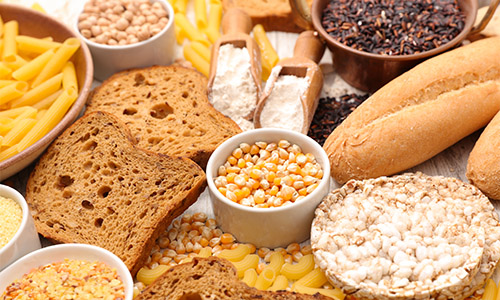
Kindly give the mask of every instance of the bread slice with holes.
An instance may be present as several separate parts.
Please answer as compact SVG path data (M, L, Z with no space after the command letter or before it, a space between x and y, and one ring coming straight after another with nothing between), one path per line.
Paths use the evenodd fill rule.
M211 153L225 140L241 131L238 125L212 107L208 100L206 91L207 79L195 70L177 66L155 66L147 68L131 70L118 73L107 80L94 91L88 102L87 111L106 111L117 116L128 125L139 146L148 150L169 155L188 157L204 167Z
M143 150L135 145L135 140L126 126L113 115L102 112L95 112L83 116L54 141L38 162L30 175L26 189L26 198L39 233L52 241L64 243L82 243L96 245L111 251L123 260L134 275L146 260L159 234L167 228L171 221L196 201L206 182L203 170L194 162L185 158L172 157Z
M214 299L221 300L242 299L246 300L255 299L265 300L269 299L312 300L327 300L331 298L319 294L311 295L300 294L295 292L279 291L274 292L268 291L264 291L251 287L239 280L235 268L232 263L225 259L212 256L207 258L201 258L195 257L191 262L174 266L161 275L138 296L136 300L161 300L165 299L174 300L205 300Z

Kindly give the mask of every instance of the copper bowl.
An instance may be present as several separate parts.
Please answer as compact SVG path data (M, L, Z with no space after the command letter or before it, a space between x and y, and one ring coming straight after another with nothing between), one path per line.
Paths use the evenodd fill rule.
M457 46L468 36L477 33L484 28L491 17L500 0L492 0L489 11L477 27L473 28L478 8L477 0L458 0L458 5L465 14L465 22L463 31L449 42L431 50L416 54L408 55L394 55L394 56L375 54L354 49L337 41L326 32L321 23L323 15L323 11L331 0L314 0L312 6L311 13L307 12L307 6L300 2L303 0L290 0L295 20L305 28L311 19L312 21L312 27L317 31L332 53L332 57L335 70L347 83L363 91L371 92L375 91L393 79L426 59L446 51Z
M70 60L74 63L79 87L79 93L78 97L61 121L55 127L39 140L21 152L5 160L0 162L0 180L3 180L15 174L27 166L37 158L56 137L78 117L84 106L92 84L93 78L93 67L91 55L84 41L81 41L81 46ZM34 10L17 5L0 4L0 14L4 23L13 20L17 20L19 24L19 35L26 35L41 38L51 36L56 41L61 42L70 37L79 37L72 30L52 17Z

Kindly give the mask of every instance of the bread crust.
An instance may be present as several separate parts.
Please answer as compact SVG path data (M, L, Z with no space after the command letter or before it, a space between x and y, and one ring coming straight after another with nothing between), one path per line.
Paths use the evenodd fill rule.
M466 176L471 184L476 186L487 196L492 199L500 200L500 185L497 183L500 182L500 155L499 151L500 147L500 113L497 114L484 130L475 144L468 158Z
M43 155L30 175L26 189L26 199L34 219L37 231L45 237L58 243L83 243L97 245L114 253L123 260L133 275L144 265L156 240L175 218L196 201L206 184L204 172L197 164L186 158L168 156L141 149L135 145L135 140L124 123L111 114L98 111L83 116L59 136Z
M362 104L338 127L333 131L324 144L324 148L330 158L331 174L340 184L350 179L363 179L395 174L425 161L488 123L500 108L500 61L497 56L500 51L500 38L491 38L478 41L427 60L385 85Z

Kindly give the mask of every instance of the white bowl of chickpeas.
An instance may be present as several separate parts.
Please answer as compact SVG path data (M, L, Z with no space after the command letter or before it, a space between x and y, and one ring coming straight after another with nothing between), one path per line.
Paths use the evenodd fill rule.
M108 1L92 0L87 0L75 24L76 31L86 43L91 51L94 63L94 77L99 80L104 80L113 74L122 70L145 67L156 65L168 65L173 62L175 49L174 18L174 12L172 6L165 0L112 0Z
M330 167L327 155L320 145L306 135L289 130L272 128L264 128L243 132L225 141L212 154L207 164L206 175L216 220L223 231L233 233L238 241L254 244L258 247L285 247L291 243L303 241L309 238L311 225L315 209L330 189Z

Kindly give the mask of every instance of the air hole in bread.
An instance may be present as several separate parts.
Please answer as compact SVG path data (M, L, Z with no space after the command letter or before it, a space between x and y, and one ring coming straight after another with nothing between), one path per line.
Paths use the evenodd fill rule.
M112 189L108 186L105 186L101 187L98 191L98 195L103 198L106 198L111 190Z
M74 180L73 178L68 175L63 175L65 176L59 176L58 183L59 187L64 188L69 186L73 184Z
M134 86L138 86L143 84L145 79L144 75L140 73L138 73L135 75L134 82L135 80Z
M193 124L189 124L188 127L190 129L194 129L195 126Z
M97 218L94 223L94 224L97 228L101 228L103 223L103 218Z
M148 143L154 145L156 145L162 141L162 139L158 137L152 137L148 138Z
M115 210L111 207L107 207L107 213L110 214L114 214L115 212Z
M189 97L189 93L185 91L184 91L181 96L184 98L188 98Z
M160 184L161 186L162 181L163 180L159 179L155 181L155 185L159 186Z
M166 102L164 103L153 106L150 112L150 115L154 118L159 119L163 119L167 117L168 115L173 114L174 111L172 107Z
M91 133L91 135L95 136L101 131L97 128L94 128ZM107 124L110 125L112 124Z
M231 296L230 290L229 292L226 288L224 291L224 294L229 297Z
M102 175L107 176L111 175L111 171L107 169L105 169L102 171Z
M182 124L185 124L183 125L187 124L187 121L186 120L182 120Z
M131 200L126 200L125 205L130 206L132 202Z
M123 181L124 179L124 177L120 176L117 178L119 181Z
M159 195L162 196L166 193L166 190L162 189L161 188L158 192Z
M54 222L50 221L48 221L47 220L46 225L51 228L54 226Z
M150 134L153 132L152 129L148 128L147 127L146 131L149 135Z
M134 169L131 171L135 174L138 174L139 172L139 170L138 169Z
M91 141L87 142L83 148L84 151L92 151L97 147L97 143L94 141Z
M142 212L139 216L140 219L142 219L146 216L147 212L147 210L146 210Z
M90 137L90 135L91 134L87 133L78 140L82 142L83 142L87 141Z
M93 163L90 161L88 161L83 164L83 168L86 170L90 170L92 167Z
M178 300L202 300L202 297L197 293L188 293L190 294L185 294L181 296Z
M110 167L113 171L114 170L118 169L118 166L113 162L112 161L108 162L109 169ZM117 157L114 155L113 155L113 156Z
M128 247L128 250L130 250L134 247L133 246L131 243Z
M68 199L72 197L73 193L74 192L68 191L64 191L62 195L63 198Z
M83 200L81 203L82 207L89 210L93 210L94 208L93 204L89 201L87 200Z
M148 196L151 198L157 196L157 192L155 191L153 192Z

